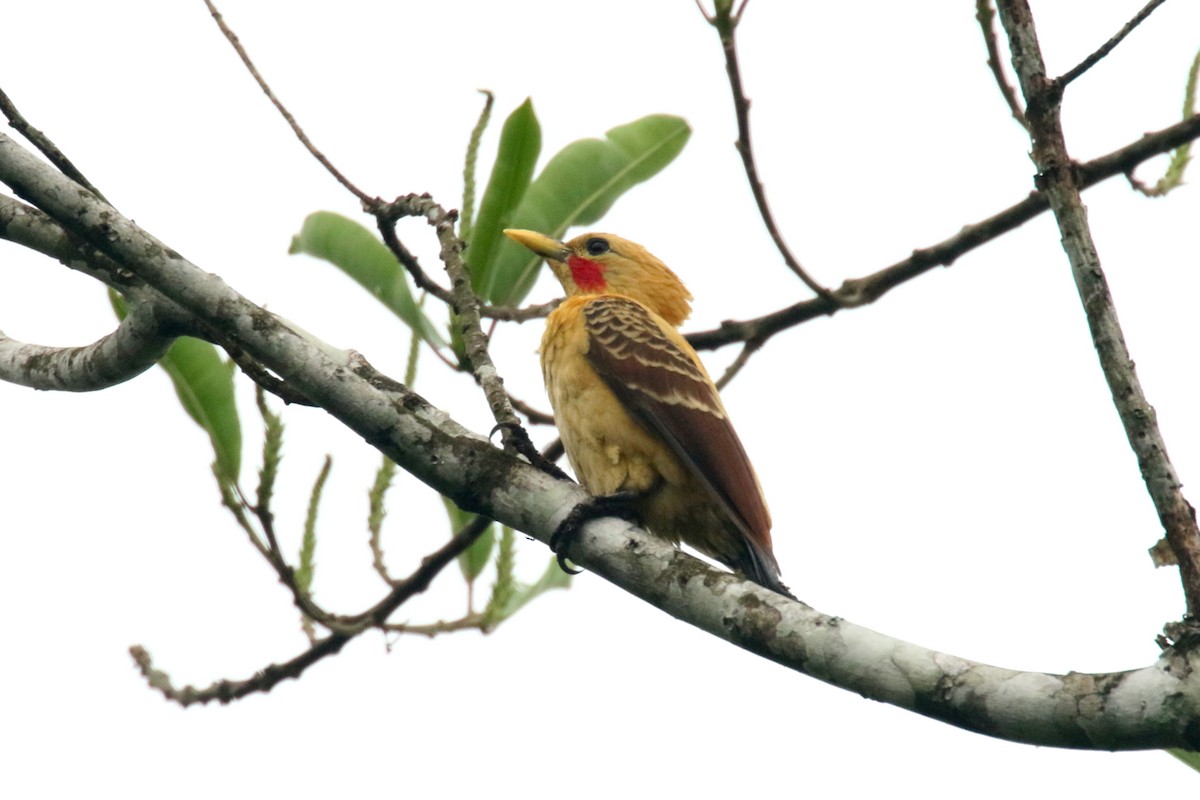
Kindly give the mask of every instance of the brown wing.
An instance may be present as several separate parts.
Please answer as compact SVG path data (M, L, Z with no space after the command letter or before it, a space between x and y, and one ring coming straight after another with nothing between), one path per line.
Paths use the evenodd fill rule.
M758 482L742 445L727 416L712 381L698 365L691 347L675 330L632 299L618 296L601 296L585 305L583 315L589 338L588 361L633 414L663 438L721 504L755 550L777 571L771 551L770 519Z

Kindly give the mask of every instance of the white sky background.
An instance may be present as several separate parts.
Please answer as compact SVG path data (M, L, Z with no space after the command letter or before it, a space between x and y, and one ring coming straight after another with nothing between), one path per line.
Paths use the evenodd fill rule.
M926 797L1195 792L1199 777L1163 753L1077 753L998 742L863 699L768 663L666 617L590 575L533 604L489 638L473 633L393 642L367 634L302 677L231 706L181 710L144 686L125 649L140 642L179 684L244 677L305 647L289 598L217 503L207 440L178 407L166 376L157 369L112 391L73 397L0 385L3 498L0 603L7 610L0 701L0 795L8 797L125 796L479 796L630 795L863 796L918 788ZM774 509L776 552L795 594L820 609L913 642L1002 666L1055 672L1132 669L1154 661L1154 635L1184 607L1174 570L1154 570L1145 552L1161 533L1103 383L1057 232L1045 216L866 307L778 335L724 394ZM774 253L745 189L719 43L691 2L408 2L272 3L224 0L220 7L274 88L328 156L366 191L386 196L427 190L448 207L461 203L461 156L485 86L497 92L496 116L481 151L481 185L505 114L531 95L543 124L545 158L565 144L655 111L686 116L695 132L676 164L620 201L601 227L645 244L685 278L697 299L692 331L763 313L808 295ZM409 337L400 323L330 266L285 254L305 214L321 208L355 214L356 203L305 153L243 69L199 2L43 2L5 7L0 84L127 216L252 299L400 377ZM761 169L779 221L800 258L828 285L869 273L1019 200L1033 187L1027 140L995 91L970 3L752 3L739 38ZM1184 483L1200 486L1196 188L1148 201L1113 179L1085 196L1129 344ZM1200 5L1175 0L1068 91L1064 115L1071 154L1089 160L1177 120L1187 67L1200 42ZM365 493L378 457L319 411L289 408L282 494L276 504L283 529L296 540L306 492L326 451L336 459L321 519L316 592L328 609L355 612L381 594L365 545ZM0 246L0 328L22 340L65 345L91 342L114 325L95 282L12 246ZM1050 72L1060 74L1108 38L1142 3L1035 3ZM446 536L446 523L431 493L407 479L391 495L389 562L400 574ZM512 389L543 408L534 323L497 333L494 357ZM427 358L415 388L477 431L491 426L482 396ZM456 616L464 604L453 568L410 608L414 621ZM433 232L412 222L401 233L431 272L439 272ZM530 578L547 562L546 548L523 539L517 556ZM257 462L257 431L247 423L246 485ZM734 352L704 354L718 372ZM255 420L246 381L242 418ZM546 279L530 300L556 296Z

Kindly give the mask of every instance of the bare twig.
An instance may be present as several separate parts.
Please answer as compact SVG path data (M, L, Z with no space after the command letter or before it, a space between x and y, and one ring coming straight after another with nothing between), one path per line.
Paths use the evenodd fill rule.
M1137 27L1155 10L1166 0L1151 0L1109 40L1102 46L1065 74L1054 80L1059 92L1069 84L1104 58L1127 36Z
M107 201L103 194L94 186L48 136L27 121L6 93L0 88L0 110L9 121L10 125L29 141L65 175L97 196Z
M174 686L168 674L156 668L149 653L140 645L131 646L129 653L150 687L159 691L165 698L185 707L195 704L205 704L215 701L226 704L251 694L268 692L279 683L288 678L298 678L308 667L327 656L337 654L351 637L344 634L331 634L292 659L281 664L272 664L257 672L253 677L243 680L220 680L200 690L190 685L179 688Z
M361 190L340 172L324 154L312 142L294 117L278 98L253 63L240 41L211 0L204 0L214 20L249 72L304 146L336 180L359 199L368 211L378 206L381 200ZM384 240L413 279L418 288L432 295L447 305L453 305L452 292L440 286L425 273L415 256L398 240L393 231L390 236L384 231ZM557 300L550 303L522 308L480 306L479 313L483 317L521 322L546 316L558 304ZM284 387L271 383L269 379L259 380L265 373L247 371L250 376L270 391L279 395L288 402L300 402L299 398L289 398ZM480 119L476 134L484 123L492 104L491 92L483 91L487 98L484 115Z
M1180 567L1188 618L1200 616L1200 535L1194 510L1184 497L1151 406L1136 375L1090 229L1080 194L1080 183L1066 147L1060 116L1061 82L1048 79L1032 15L1026 0L999 0L999 9L1024 97L1031 131L1032 158L1038 170L1037 184L1047 198L1056 219L1084 309L1103 372L1145 482Z
M764 340L777 333L817 317L833 314L843 308L869 304L899 285L939 266L948 266L963 255L1013 229L1048 209L1049 205L1045 194L1034 192L1023 200L980 222L964 226L957 234L931 246L914 250L910 257L861 278L846 281L837 293L842 300L838 304L821 297L813 298L751 320L723 322L719 329L688 334L687 339L697 350L714 349L733 343L757 339ZM1195 116L1160 131L1146 135L1137 141L1106 155L1075 167L1078 188L1088 188L1117 175L1127 174L1143 161L1200 137L1200 116Z
M286 404L313 407L317 405L294 388L274 375L261 364L251 357L234 341L214 330L208 330L205 338L220 346L245 375L251 379L258 387L277 397Z
M130 653L148 684L159 691L168 699L185 706L218 701L224 704L251 694L268 692L285 679L299 677L309 666L326 657L338 653L348 641L368 629L382 626L393 611L413 596L424 591L436 575L469 547L491 521L477 517L445 545L425 558L417 569L393 588L386 597L366 612L353 618L355 626L349 629L340 629L317 641L297 656L281 664L270 664L245 681L220 680L203 689L188 686L176 688L166 673L155 668L147 651L141 646L130 647Z
M761 340L755 339L749 339L744 344L733 362L727 368L716 384L717 389L723 389L732 381L748 362L750 357L761 348L762 344Z
M987 64L1004 99L1014 119L1028 132L1028 123L1018 98L1016 90L1009 82L1004 72L1003 63L999 54L998 33L994 25L995 15L993 0L976 0L976 18L979 23L983 36L988 57Z
M395 231L395 220L370 209L367 210L375 215L382 238L393 254L413 279L416 286L449 306L453 305L452 292L436 283L424 270L419 261L398 238ZM377 201L376 209L384 207L381 201Z
M365 629L382 626L393 612L414 595L424 591L435 576L477 540L493 521L487 517L476 516L456 533L446 545L423 559L420 567L407 577L397 582L390 592L372 607L358 615L345 618L345 622L357 629Z
M214 20L223 34L235 50L245 66L259 86L286 121L302 144L342 186L352 193L364 204L372 202L375 198L362 191L339 171L332 163L312 142L289 111L277 97L255 66L236 35L228 25L211 0L203 0Z
M736 29L746 5L745 0L734 13L732 0L716 2L715 13L710 16L700 7L701 12L709 23L717 30L725 56L727 72L733 97L739 137L736 146L741 157L750 187L765 226L787 266L814 292L823 299L836 304L840 301L830 290L813 279L801 265L789 248L777 226L765 194L765 190L759 177L752 149L749 119L750 100L745 96L740 71L735 39Z
M441 620L431 623L391 623L381 626L385 632L423 635L429 638L433 638L440 634L470 630L478 630L486 632L490 621L486 614L479 612L471 612L460 618L451 620Z
M555 420L553 415L539 410L531 406L510 393L508 396L511 404L515 410L525 415L529 422L533 424L555 425Z
M522 307L497 306L481 305L480 312L482 317L505 321L512 321L520 323L527 321L547 317L561 302L563 298L558 298L548 302Z
M416 256L412 254L398 237L395 231L394 220L390 222L376 214L378 226L384 242L412 278L417 287L449 306L454 306L453 293L433 280L424 270ZM545 317L561 302L560 298L541 304L531 305L526 307L490 306L479 303L479 316L504 321L522 322ZM368 211L374 212L371 206Z

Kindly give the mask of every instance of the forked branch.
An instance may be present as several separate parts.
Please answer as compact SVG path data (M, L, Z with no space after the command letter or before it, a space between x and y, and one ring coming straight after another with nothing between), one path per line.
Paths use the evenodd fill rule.
M1102 370L1145 483L1179 565L1189 618L1200 616L1200 533L1193 508L1183 495L1179 479L1172 464L1153 409L1134 370L1134 362L1126 344L1080 194L1081 180L1067 150L1059 112L1064 82L1051 80L1047 75L1031 11L1026 0L999 0L999 12L1009 40L1009 47L1025 100L1032 141L1032 159L1038 170L1037 184L1054 214L1085 313Z

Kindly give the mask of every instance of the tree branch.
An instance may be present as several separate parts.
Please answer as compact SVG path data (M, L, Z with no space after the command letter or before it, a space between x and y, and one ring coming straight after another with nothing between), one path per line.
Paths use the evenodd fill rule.
M981 29L988 57L986 63L992 73L997 86L1014 119L1028 132L1028 125L1024 112L1018 100L1015 88L1010 84L1004 73L1003 64L999 54L998 34L994 26L995 12L992 0L976 0L976 17Z
M129 380L154 366L174 342L174 336L163 335L155 308L149 304L138 304L113 332L90 345L78 347L55 347L23 343L9 337L0 330L0 380L37 389L82 392L102 390Z
M1194 640L1183 636L1150 667L1123 673L1053 675L1000 669L907 644L822 613L709 566L622 520L606 519L586 524L571 550L578 563L673 616L792 669L872 698L974 731L1014 741L1065 747L1112 749L1200 748L1200 661ZM190 264L98 199L71 189L68 180L0 134L0 179L184 308L225 332L255 357L418 478L466 508L545 541L586 493L575 484L559 481L500 451L397 383L375 373L349 354L309 337L239 295L218 278ZM337 635L317 643L335 652L341 645ZM160 687L164 684L147 660L139 662ZM289 675L272 672L264 681L276 683ZM324 657L318 651L297 659ZM230 694L218 688L214 700Z
M764 341L779 332L820 316L831 315L843 308L870 304L894 288L938 266L948 266L963 255L1032 219L1050 207L1044 194L1034 192L1023 200L980 222L964 226L957 234L926 248L915 249L910 257L861 278L848 280L835 292L843 301L837 304L822 297L813 298L750 320L724 322L719 329L688 334L686 339L698 350L715 349L729 344L753 339ZM1104 156L1075 167L1077 185L1081 189L1089 188L1111 177L1129 173L1141 162L1200 137L1200 114L1159 131L1147 134L1137 141Z
M1026 0L999 0L999 12L1009 40L1009 48L1025 99L1033 146L1031 156L1038 170L1036 181L1054 213L1103 372L1143 478L1180 567L1188 618L1200 616L1200 535L1194 510L1182 494L1181 484L1169 457L1154 412L1141 386L1121 328L1080 195L1080 182L1066 147L1060 115L1062 81L1053 81L1047 76L1032 16Z
M225 704L250 694L267 692L286 679L299 677L310 666L323 658L338 653L348 641L367 630L383 626L388 616L410 598L426 590L435 576L470 546L486 528L491 521L477 517L452 538L448 543L424 559L418 569L403 580L395 581L392 589L385 598L361 615L337 619L347 621L328 636L313 642L310 647L295 657L281 664L272 664L258 671L252 678L238 681L220 680L203 689L188 686L176 688L166 673L155 668L147 651L141 646L130 647L130 653L149 685L158 690L167 698L185 707L196 703L205 704L215 700Z
M102 199L105 199L103 194L95 187L47 135L26 120L6 93L0 88L0 112L9 120L9 124L30 142L64 174Z
M353 194L363 203L370 203L374 198L361 190L340 172L332 163L312 142L289 111L276 96L269 85L260 74L234 32L227 24L221 14L210 0L204 0L211 15L218 26L258 85L288 124L296 136L313 157L345 188Z
M745 95L741 76L736 44L736 29L746 5L744 0L734 13L732 0L719 0L715 6L715 13L710 17L701 6L701 12L709 23L717 30L726 61L726 69L731 89L738 129L738 139L735 146L739 153L754 198L764 224L786 265L818 296L828 302L836 304L840 301L831 291L811 277L791 251L778 228L759 177L752 147L749 120L750 101Z
M1151 0L1110 39L1098 49L1069 71L1055 80L1059 91L1094 66L1105 57L1127 36L1137 27L1155 10L1166 0Z
M136 301L148 301L159 297L164 304L161 310L165 313L171 306L156 293L147 290L135 276L123 270L108 257L75 239L59 224L39 209L0 194L0 240L7 240L49 257L66 266L96 279Z

